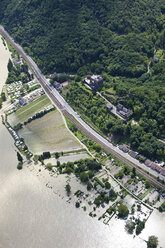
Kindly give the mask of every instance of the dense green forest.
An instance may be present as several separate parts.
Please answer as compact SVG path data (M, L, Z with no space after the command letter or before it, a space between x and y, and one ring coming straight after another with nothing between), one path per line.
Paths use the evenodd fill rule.
M81 88L79 83L72 83L68 88L66 97L72 106L75 106L89 118L100 130L106 134L110 133L120 135L121 141L129 143L133 149L138 151L142 154L153 159L159 158L165 160L165 149L163 144L157 139L165 139L165 22L165 1L163 0L93 0L27 0L1 0L0 5L0 22L24 48L34 59L44 73L63 72L75 73L79 75L79 80L84 75L93 73L102 74L104 78L104 84L102 90L107 98L110 95L106 94L110 89L115 96L109 99L115 104L121 103L126 107L133 110L133 119L138 122L138 125L131 125L131 121L127 123L122 122L109 114L103 103L96 95Z
M16 0L1 0L0 5L0 21L15 38L35 59L45 74L55 71L62 72L77 72L81 75L92 72L101 73L105 71L113 75L117 75L129 77L138 77L147 71L147 65L149 60L154 54L155 47L159 46L163 48L165 36L164 26L165 18L165 4L164 0L115 0L52 0L25 0L18 1Z

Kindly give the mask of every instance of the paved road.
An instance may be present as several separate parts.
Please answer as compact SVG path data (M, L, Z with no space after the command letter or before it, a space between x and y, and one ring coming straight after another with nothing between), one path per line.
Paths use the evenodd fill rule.
M12 45L22 56L25 60L30 66L34 72L39 82L45 91L46 93L52 101L59 109L64 114L81 130L94 141L99 144L106 150L112 154L120 160L126 164L131 167L136 167L136 168L138 172L149 180L156 185L165 190L165 186L149 175L141 169L138 167L144 168L144 165L143 165L133 158L127 154L124 153L104 138L95 131L80 118L80 117L69 105L59 93L59 92L50 86L47 80L31 57L29 57L20 45L16 43L12 37L7 33L1 25L0 27L0 31L3 35ZM154 176L155 171L150 171Z

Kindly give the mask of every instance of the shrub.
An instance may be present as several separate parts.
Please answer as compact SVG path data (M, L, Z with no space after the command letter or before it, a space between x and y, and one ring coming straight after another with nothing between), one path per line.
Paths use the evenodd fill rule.
M22 168L22 163L18 163L17 168L19 170L23 169Z

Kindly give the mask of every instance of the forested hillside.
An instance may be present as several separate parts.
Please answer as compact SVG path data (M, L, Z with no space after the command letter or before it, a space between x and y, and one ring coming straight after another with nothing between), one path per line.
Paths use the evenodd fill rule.
M52 71L71 72L79 72L80 75L92 72L100 73L106 71L112 75L117 75L129 77L138 77L147 71L148 59L152 57L154 53L154 46L164 47L164 40L165 4L164 0L114 0L25 0L0 0L0 21L15 38L18 42L22 44L29 53L35 57L36 61L45 73L51 73Z

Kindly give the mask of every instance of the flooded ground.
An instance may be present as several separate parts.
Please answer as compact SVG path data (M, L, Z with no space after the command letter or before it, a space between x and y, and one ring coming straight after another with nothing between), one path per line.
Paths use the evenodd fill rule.
M84 152L78 152L77 154L75 153L63 154L65 155L61 156L57 159L54 156L54 158L47 159L43 162L45 162L45 164L50 163L53 165L56 165L57 164L57 160L61 163L61 164L69 162L74 162L79 160L82 159L90 158L90 157L87 153L83 151Z
M0 91L1 93L4 84L7 78L8 72L7 65L10 57L10 53L8 49L7 50L7 46L4 46L1 36L0 37Z
M159 211L155 210L154 210L146 224L146 226L144 230L141 235L141 238L148 240L148 236L154 235L158 237L160 247L164 248L165 246L165 213L160 213Z
M95 219L93 219L85 214L82 210L76 208L67 203L56 195L49 189L45 185L40 182L36 175L34 175L25 165L22 171L18 171L16 168L17 163L16 154L14 150L13 141L4 126L0 122L0 155L1 159L0 166L0 247L17 248L34 248L38 247L43 248L47 247L52 248L71 248L86 248L90 247L107 248L111 247L120 248L141 248L146 247L145 242L138 238L134 239L124 231L124 222L115 220L113 221L111 226L107 226Z

